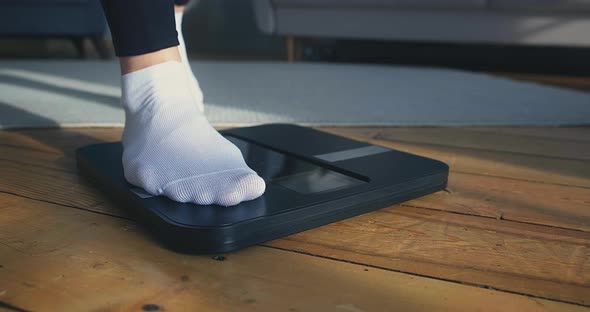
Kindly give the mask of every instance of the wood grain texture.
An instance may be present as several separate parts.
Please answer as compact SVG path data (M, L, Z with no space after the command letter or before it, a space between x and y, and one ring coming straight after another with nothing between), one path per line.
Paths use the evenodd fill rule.
M89 144L114 141L120 138L121 128L93 128L91 129L80 129L44 130L40 129L11 131L0 131L0 175L4 178L0 179L0 192L19 195L28 198L116 216L125 216L124 211L116 208L98 191L83 178L78 175L75 159L75 148Z
M268 245L370 265L410 273L473 284L484 285L499 289L582 304L589 304L590 284L590 233L456 214L446 212L399 206L384 209L270 242Z
M334 259L367 265L424 276L585 305L590 297L589 204L590 190L584 186L590 179L585 170L589 167L579 160L549 157L535 163L541 156L532 154L516 154L500 150L480 150L472 148L374 139L389 129L377 128L328 129L335 132L443 160L451 164L450 193L442 192L352 219L343 221L272 242L268 246ZM73 155L76 147L90 143L117 140L121 129L67 129L53 130L0 131L0 193L14 194L26 203L21 206L57 207L84 215L88 213L71 208L87 210L119 217L127 216L77 175ZM23 246L39 246L40 240L31 232L28 240L21 239ZM24 232L39 228L41 235L52 232L35 225ZM98 215L116 222L129 222L124 219ZM72 231L58 238L67 243ZM68 225L54 222L59 232ZM0 233L13 235L13 230L5 230L1 226ZM68 250L69 246L64 245L60 250ZM576 172L570 176L563 172Z
M563 158L545 157L538 155L528 155L520 153L505 153L492 150L484 150L438 144L407 142L396 141L393 136L388 135L388 131L395 131L390 129L367 128L357 132L355 128L323 128L327 131L384 146L440 160L448 164L454 172L470 173L475 174L502 177L553 184L575 186L590 188L590 161ZM440 131L445 132L446 128Z
M155 244L131 222L91 213L33 201L0 193L0 300L27 310L40 311L138 311L148 304L166 311L314 311L379 311L388 310L411 311L506 311L511 310L534 311L587 311L584 307L426 278L263 247L255 247L226 255L226 261L217 261L208 256L188 256L167 251Z
M407 203L419 207L444 210L468 214L582 230L586 231L590 230L590 190L585 188L554 185L523 180L456 172L456 167L467 165L458 160L458 166L453 166L449 181L449 189L452 194L441 192ZM11 136L4 136L4 141L11 144L2 147L0 158L0 169L7 178L0 180L0 190L6 192L36 199L114 215L125 216L124 212L115 207L83 179L79 177L75 165L72 152L75 148L71 141L82 140L85 145L89 139L111 141L119 135L119 129L108 131L104 129L84 130L78 136L57 132L51 135L40 130L28 131L45 133L26 136L19 132ZM383 130L357 129L356 135L374 136ZM408 151L435 158L439 155L410 148ZM54 147L48 147L31 138L40 136L46 141L51 141ZM486 163L480 159L474 159L473 167ZM35 175L35 183L30 183L29 177ZM342 128L336 131L342 133Z
M489 217L499 219L580 230L590 232L590 190L585 188L557 185L512 179L451 172L448 185L447 192L439 192L404 203L404 205Z
M560 75L542 74L534 73L536 74L519 73L495 72L494 75L501 76L513 79L539 83L547 85L560 87L572 89L582 91L590 92L590 79L586 76L568 76Z
M590 227L590 188L575 186L590 183L590 174L586 173L587 164L566 159L542 159L532 156L512 155L508 153L484 151L475 152L468 149L425 144L403 143L373 139L385 132L398 130L381 128L322 128L330 132L391 147L443 161L450 165L448 192L441 192L406 203L414 206L523 222L589 231ZM471 128L464 131L508 132L517 131L520 136L555 139L567 136L573 140L585 139L589 128L556 128L549 131L537 131L545 128ZM415 131L421 133L424 129L404 129L405 132ZM447 133L447 129L439 129L439 133ZM459 129L450 129L449 133L455 133ZM566 174L554 173L560 170Z
M477 150L501 152L515 154L539 156L545 158L560 158L585 161L590 160L590 142L564 139L550 139L546 137L540 137L513 133L506 133L477 130L477 128L447 128L443 129L435 128L392 128L382 130L375 138L381 140L396 142L402 142L419 143ZM581 131L579 136L583 138L590 137L590 128L583 128L587 131Z
M467 130L473 131L488 132L506 135L516 135L528 137L549 139L570 141L579 142L590 142L590 133L589 127L474 127Z

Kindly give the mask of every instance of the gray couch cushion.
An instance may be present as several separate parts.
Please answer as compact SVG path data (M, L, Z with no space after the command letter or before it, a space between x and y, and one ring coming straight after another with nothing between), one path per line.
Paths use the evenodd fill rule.
M99 0L0 0L0 34L5 35L64 35L71 36L96 35L104 33L106 28L106 22L100 6Z
M91 0L3 0L1 1L0 2L0 6L5 5L15 4L22 5L24 6L33 4L36 5L43 5L47 6L67 4L85 4L89 2Z
M447 0L443 1L439 0L271 0L276 7L281 8L287 7L306 8L345 8L374 9L378 8L399 9L482 9L486 8L487 0Z
M510 12L545 12L549 13L556 12L569 12L590 11L590 0L270 0L276 8L325 8L336 9L340 8L377 9L393 9L428 10L447 9L451 10L472 9L487 9Z
M488 7L492 9L507 11L519 11L542 12L552 13L557 11L560 12L571 12L590 11L590 0L488 0Z

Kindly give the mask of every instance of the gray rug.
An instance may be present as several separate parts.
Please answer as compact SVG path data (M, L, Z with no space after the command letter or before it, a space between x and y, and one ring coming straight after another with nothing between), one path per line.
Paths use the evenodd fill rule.
M474 125L590 125L590 94L494 77L487 75L453 70L391 66L320 64L290 64L267 62L193 62L193 68L199 79L205 94L206 112L210 121L216 125L239 125L278 122L319 125L461 126ZM124 116L119 104L120 95L118 65L113 61L45 61L0 61L0 128L63 126L96 126L123 125Z

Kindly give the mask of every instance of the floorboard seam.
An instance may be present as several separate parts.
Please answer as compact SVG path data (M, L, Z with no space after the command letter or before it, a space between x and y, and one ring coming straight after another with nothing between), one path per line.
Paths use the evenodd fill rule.
M26 162L16 160L12 159L0 158L0 161L5 161L9 163L19 164L19 165L31 167L41 168L56 172L72 174L76 174L78 172L76 171L72 171L64 169L66 168L52 167L46 166L38 164L34 164Z
M493 150L482 148L466 147L449 145L432 143L419 142L407 140L399 139L389 139L385 137L377 135L373 138L376 140L389 142L393 143L400 142L398 143L414 144L418 144L430 146L442 147L458 149L465 150L470 150L484 152L505 154L509 154L522 156L553 159L584 162L590 161L590 159L572 158L554 156L550 156L539 154L534 154L522 152L518 152L502 150Z
M485 134L490 133L497 135L505 136L517 136L525 138L530 138L535 139L552 141L559 142L565 142L563 141L574 143L578 143L583 144L590 145L590 141L582 140L569 139L565 139L550 137L544 137L527 134L515 134L498 132L486 131L477 130L477 126L473 128L458 128L465 131L481 133ZM572 128L583 128L588 130L588 135L590 135L590 127L569 127ZM552 127L557 129L561 128L563 129L568 127ZM525 129L527 127L522 127Z
M491 177L503 179L536 183L550 185L555 185L559 186L572 187L584 189L590 189L590 186L574 185L559 183L554 183L542 181L511 177L494 175L486 174L482 174L471 172L452 170L451 165L449 171L459 173L485 177ZM395 141L384 139L386 138L378 138L382 135L382 131L380 131L376 134L371 136L362 137L362 136L355 137L347 135L348 134L344 135L350 138L362 141L366 143L372 143L369 141L373 140L387 142L395 142ZM431 145L446 147L453 147L449 146L440 144L423 143L407 141L403 141L399 140L399 142L412 143L416 144ZM570 159L566 159L568 160L579 161L583 162L587 160ZM471 148L455 147L462 149L469 149ZM485 150L489 152L496 152L500 153L502 152ZM525 154L528 156L537 156L532 154ZM399 128L405 128L403 127L396 127ZM339 135L343 135L341 134L335 133Z
M56 151L44 150L35 148L27 146L17 145L6 143L0 143L0 147L5 147L23 150L41 153L58 154L60 154L61 153ZM4 130L0 129L0 132L4 132L7 130Z
M0 308L3 308L11 311L22 312L29 312L29 310L26 310L22 308L16 306L5 302L4 301L0 301Z
M450 170L450 173L458 173L471 175L485 177L490 177L510 180L526 182L533 183L548 185L553 185L557 186L570 187L584 189L590 189L590 186L573 185L560 183L554 183L534 180L519 178L510 177L494 175L487 174L483 174L471 172L462 171Z
M283 251L296 253L309 256L335 261L357 265L378 269L421 277L464 285L481 288L502 292L534 298L552 301L567 304L585 307L590 307L590 304L585 304L535 295L493 287L489 285L465 282L458 281L439 277L416 273L409 272L363 263L326 256L303 251L296 250L280 247L261 244L259 246Z
M402 203L400 206L408 207L412 208L423 209L460 215L478 217L483 217L481 218L500 220L508 222L538 226L553 228L562 230L573 231L579 232L586 233L590 232L590 231L581 230L581 229L568 228L556 226L537 223L533 223L515 220L507 219L503 218L503 214L497 217L481 215L446 210L428 207L423 207L421 206Z
M129 221L134 221L134 220L126 217L91 210L75 206L69 205L64 204L40 199L23 195L7 191L1 190L0 189L0 193L11 195L23 198L40 202L45 203L51 204L68 208L72 208L78 210L84 211L101 215L106 216L117 218Z

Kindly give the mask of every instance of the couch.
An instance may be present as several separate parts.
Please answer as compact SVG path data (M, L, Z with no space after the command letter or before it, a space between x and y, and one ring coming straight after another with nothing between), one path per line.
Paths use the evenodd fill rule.
M368 39L430 42L481 43L552 46L590 47L590 0L253 0L256 22L260 30L266 33L287 38L287 47L290 59L294 58L296 38Z
M107 25L100 4L99 0L0 0L0 37L64 37L72 40L80 53L84 55L83 40L87 38L91 39L101 56L108 57L108 50L104 45L103 37L107 29Z

